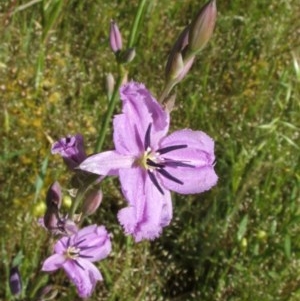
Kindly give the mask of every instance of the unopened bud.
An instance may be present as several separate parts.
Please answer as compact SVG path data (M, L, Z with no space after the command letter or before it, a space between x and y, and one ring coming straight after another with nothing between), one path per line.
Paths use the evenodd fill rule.
M134 58L136 54L135 48L130 48L128 49L123 53L122 54L121 62L123 63L127 63L131 62Z
M121 50L122 48L122 37L118 27L115 21L111 20L110 29L110 46L113 52L115 53Z
M184 66L180 73L178 75L176 79L177 82L178 80L178 82L182 80L186 75L192 66L195 58L195 56L192 56L192 57L185 62L184 61Z
M81 212L86 216L91 215L96 212L96 211L100 205L103 197L102 191L100 190L95 190L97 191L92 191L87 197L83 203Z
M44 225L47 229L51 231L56 230L58 226L57 226L59 221L59 217L58 210L54 208L48 208L45 213L43 221L44 221Z
M60 185L56 180L49 188L47 192L46 198L46 202L47 208L56 207L54 208L60 209L62 201L62 194Z
M171 77L171 69L173 69L174 61L175 60L178 53L182 53L187 45L188 45L189 27L188 25L180 34L178 38L174 44L169 55L165 70L166 77L167 79Z
M170 72L170 78L174 79L179 76L183 69L184 68L184 64L183 59L181 53L175 53L172 62Z
M108 99L110 100L114 90L115 85L115 81L113 75L110 73L109 72L106 76L106 87Z
M216 20L217 15L216 0L211 0L202 7L190 26L189 41L189 45L188 45L190 52L194 53L194 54L200 51L204 48L211 37L215 26Z
M36 299L40 301L45 300L55 300L56 297L58 293L58 290L53 287L55 286L51 285L47 285L39 289L39 290L36 295Z
M17 266L15 266L11 268L9 278L9 284L10 290L12 294L13 295L17 295L21 292L22 288L22 283L20 274L19 270Z

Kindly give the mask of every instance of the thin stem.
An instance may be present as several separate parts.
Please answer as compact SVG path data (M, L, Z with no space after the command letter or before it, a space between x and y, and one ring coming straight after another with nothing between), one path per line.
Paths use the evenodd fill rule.
M141 17L142 17L145 6L147 0L140 0L139 3L137 11L131 30L128 44L128 48L132 48L134 46L137 34L139 24L140 24Z

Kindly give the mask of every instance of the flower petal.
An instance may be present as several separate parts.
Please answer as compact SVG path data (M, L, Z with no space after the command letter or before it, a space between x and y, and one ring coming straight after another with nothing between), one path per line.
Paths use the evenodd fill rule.
M127 154L126 151L129 150L136 152L137 148L134 147L132 140L133 138L135 145L139 148L140 152L143 148L142 144L149 124L152 124L152 132L151 139L153 147L156 147L159 140L167 133L169 125L169 115L156 100L145 87L144 85L135 82L131 82L121 87L120 93L123 104L122 115L116 117L118 118L115 124L114 141L116 149L121 153Z
M101 175L118 175L118 169L123 168L130 168L134 162L135 158L132 156L128 156L122 155L115 151L108 151L90 156L79 165L79 169L93 173Z
M45 260L42 267L42 271L46 271L51 272L49 271L54 271L62 267L66 260L65 256L61 254L53 254Z
M63 267L70 280L76 285L77 291L80 297L84 298L89 297L92 293L98 280L102 280L102 277L99 271L93 264L86 260L77 260L78 264L73 260L67 260Z
M166 171L174 177L183 182L185 184L180 184L160 175L158 176L163 184L165 188L175 191L182 194L199 193L208 190L217 183L218 178L214 170L214 162L215 158L214 153L214 141L205 133L198 131L194 131L186 129L175 132L163 139L162 139L160 147L164 148L176 145L187 145L187 147L175 150L161 156L167 161L179 162L193 166L194 167L182 166L174 164L166 167Z
M104 226L91 225L91 226L86 227L79 231L76 236L74 240L75 245L81 248L80 256L86 256L91 262L100 260L108 256L111 251L111 244L109 235Z
M170 192L166 190L163 190L164 194L158 191L157 187L154 186L149 177L143 170L138 169L131 175L134 177L130 177L129 173L124 171L124 170L120 172L120 178L124 193L130 205L130 206L121 210L118 214L118 218L124 229L126 234L132 234L135 238L136 242L146 239L154 239L160 235L162 228L168 225L172 217L172 206ZM130 189L124 191L124 187L128 188ZM134 188L130 185L135 185ZM137 186L140 189L135 189Z
M163 148L176 145L187 145L187 147L168 153L162 157L167 157L173 160L186 161L191 164L197 166L201 166L206 163L213 164L215 159L214 152L214 140L205 133L201 131L195 131L188 129L176 131L162 139L160 144L160 148Z

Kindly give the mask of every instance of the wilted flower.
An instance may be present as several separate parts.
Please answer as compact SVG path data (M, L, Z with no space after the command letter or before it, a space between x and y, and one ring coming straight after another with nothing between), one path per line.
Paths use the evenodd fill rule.
M43 218L39 218L37 222L40 226L45 228L50 231L53 235L66 235L68 236L74 234L78 232L78 228L75 222L67 217L67 216L63 217L59 212L52 209L47 209Z
M64 269L69 279L76 285L79 296L83 298L89 297L92 293L95 287L97 282L102 280L102 276L96 266L92 263L106 258L111 251L111 244L109 235L104 226L91 225L82 229L75 234L69 237L63 237L54 245L54 254L49 257L43 264L42 270L49 272L54 271L60 268Z
M64 161L68 167L72 170L78 166L86 157L86 152L85 154L83 139L82 135L78 134L74 135L76 136L69 136L62 138L58 141L54 143L53 144L51 150L52 154L57 154L61 155Z
M22 283L20 274L19 270L17 266L15 266L11 268L9 278L9 284L10 290L12 294L13 295L17 295L21 292L22 288Z
M47 208L56 207L54 208L60 209L62 201L62 196L60 184L56 181L49 187L46 197L46 202Z
M121 98L123 102L123 114L117 115L114 119L114 143L116 149L91 156L81 163L79 169L102 175L118 175L121 183L123 193L130 206L121 210L118 215L119 220L128 234L133 234L137 242L143 239L155 239L161 232L163 227L168 225L172 217L172 208L170 190L184 194L198 193L208 190L217 183L217 176L214 170L214 142L208 135L200 131L193 131L189 129L179 130L166 137L169 127L169 113L163 110L159 103L151 95L144 85L133 82L121 87Z
M122 37L118 27L115 21L111 20L110 29L110 34L109 38L110 42L110 46L113 52L115 53L121 50L122 48Z

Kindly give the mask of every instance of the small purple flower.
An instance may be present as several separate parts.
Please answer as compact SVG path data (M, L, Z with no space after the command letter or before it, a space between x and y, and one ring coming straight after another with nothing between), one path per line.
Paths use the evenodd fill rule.
M83 298L89 297L92 293L95 287L97 281L102 281L102 276L100 272L92 262L98 261L106 258L111 251L111 246L110 237L104 226L91 225L82 229L75 234L69 237L63 237L54 245L54 254L49 257L43 264L42 270L49 272L54 271L62 267L71 281L76 285L79 296Z
M127 234L133 234L137 242L143 239L153 239L159 236L163 228L170 223L172 216L172 207L170 190L184 194L199 193L210 189L217 181L217 176L214 170L214 141L204 132L187 129L176 131L166 137L169 127L169 113L163 110L159 103L151 95L144 85L132 82L121 88L121 98L123 102L123 114L117 115L114 119L114 138L115 150L93 155L82 162L79 168L83 170L102 175L118 175L121 183L123 193L128 201L129 206L119 211L118 218Z
M74 135L76 136L69 136L62 138L53 144L51 150L52 154L57 154L61 155L64 161L68 167L72 170L78 166L86 157L82 135L78 134Z

